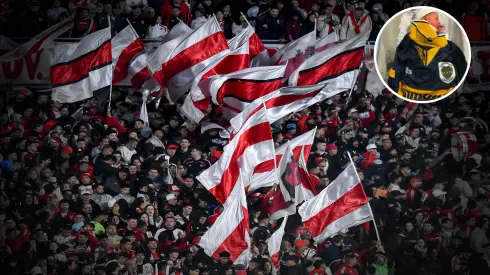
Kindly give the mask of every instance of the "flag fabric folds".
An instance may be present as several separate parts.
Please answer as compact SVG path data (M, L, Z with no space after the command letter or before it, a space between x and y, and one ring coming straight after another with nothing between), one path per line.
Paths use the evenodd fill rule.
M209 91L210 77L220 74L225 74L235 72L249 67L250 62L248 42L246 41L240 47L232 51L221 59L211 64L206 68L201 73L196 79L190 90L190 91L185 100L182 109L183 113L192 121L199 123L205 115L203 112L208 109L211 103L211 96Z
M311 85L319 83L326 83L328 87L350 89L361 63L364 58L364 48L369 34L363 34L329 48L320 54L314 55L303 62L290 76L288 82L290 86L300 86Z
M168 88L167 98L172 102L176 102L191 86L195 78L209 65L229 53L229 47L220 26L215 18L211 18L199 28L182 37L178 37L163 44L152 53L147 60L148 66L154 77L161 86Z
M237 35L228 42L229 46L231 50L236 49L244 43L248 41L249 46L250 50L249 49L251 63L250 64L251 67L267 66L271 65L270 55L262 42L256 33L253 27L249 25L244 29Z
M146 61L148 57L143 41L141 40L131 24L129 24L112 39L112 54L114 71L113 80L113 85L127 85L132 86L139 91L146 82L148 89L153 90L159 89L158 85L149 72Z
M303 224L310 233L316 242L318 243L336 234L342 230L372 220L372 216L369 203L358 175L355 166L351 163L336 179L316 196L312 199L308 200L301 205L298 211L302 219Z
M323 51L333 46L338 44L339 40L339 36L338 36L337 32L333 31L333 32L324 37L317 40L316 39L315 46L315 53L318 53Z
M233 201L226 207L211 227L202 237L198 245L202 248L206 254L214 259L219 259L219 254L224 251L230 252L230 260L235 264L242 264L247 266L252 257L250 249L250 232L249 219L245 191L242 184L238 190L237 188L237 195Z
M56 46L54 52L51 53L51 70L50 68L52 87L52 99L62 103L70 103L80 101L92 97L94 91L110 86L112 82L112 62L111 33L109 28L107 28L88 35L83 38L77 43L64 44Z
M271 259L275 267L278 268L280 267L279 257L282 240L284 236L286 223L287 223L288 215L286 215L283 220L280 227L274 232L267 242L268 251Z
M272 186L273 184L278 182L278 175L275 169L275 165L280 163L283 156L286 152L288 145L288 143L284 143L275 149L276 163L273 158L262 163L255 168L250 187L249 186L249 191L256 190L260 188L265 187ZM300 154L304 154L304 158L307 159L310 153L316 130L313 129L289 141L289 146L291 147L292 153L294 160L299 163L300 159Z
M285 66L269 66L265 67L258 67L250 68L231 73L224 75L218 75L210 79L209 90L212 100L215 104L220 105L229 110L228 118L224 113L225 119L230 119L244 109L248 104L254 100L270 93L281 87L281 80L284 74Z
M225 147L222 155L217 162L207 169L202 172L197 178L202 185L220 202L226 205L234 199L229 197L237 185L247 187L250 183L250 179L256 166L265 161L273 158L275 154L270 126L266 113L266 109L263 107L257 110L251 115L245 114L248 118L234 136Z

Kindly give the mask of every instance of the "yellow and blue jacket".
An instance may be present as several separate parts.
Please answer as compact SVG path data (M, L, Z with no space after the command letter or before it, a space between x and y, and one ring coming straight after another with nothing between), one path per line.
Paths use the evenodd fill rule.
M412 22L409 32L404 38L397 48L393 66L389 71L388 85L400 95L408 99L423 101L436 99L450 93L462 79L467 68L467 61L462 51L455 43L448 41L446 35L438 34L430 24L423 20L417 20Z

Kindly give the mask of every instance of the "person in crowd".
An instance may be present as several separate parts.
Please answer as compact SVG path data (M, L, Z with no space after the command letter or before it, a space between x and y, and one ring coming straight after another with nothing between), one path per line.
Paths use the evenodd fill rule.
M272 7L270 11L264 14L259 17L256 24L257 26L257 32L258 36L262 39L277 40L283 38L284 18L280 14L278 8Z
M162 17L160 16L156 16L155 20L154 18L154 24L149 27L148 28L146 36L149 39L161 39L168 33L168 29L167 26L163 25Z
M342 25L340 33L340 40L342 41L367 32L370 32L372 28L372 21L367 11L360 7L356 8L345 16L342 22Z

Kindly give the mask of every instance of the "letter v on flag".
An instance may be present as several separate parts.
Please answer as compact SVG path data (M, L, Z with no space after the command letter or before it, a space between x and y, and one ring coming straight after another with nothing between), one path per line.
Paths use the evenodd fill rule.
M304 225L312 235L317 244L343 230L363 223L372 220L371 210L361 182L357 174L355 166L351 163L336 179L316 196L312 199L305 201L298 210Z

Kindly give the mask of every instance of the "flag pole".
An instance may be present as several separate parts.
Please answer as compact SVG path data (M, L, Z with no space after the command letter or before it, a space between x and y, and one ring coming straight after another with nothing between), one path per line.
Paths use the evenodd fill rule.
M108 108L108 112L111 112L111 108L112 94L113 86L112 82L113 82L111 78L111 81L109 89L109 97ZM112 41L112 36L111 19L109 15L108 18L108 25L109 31L111 35L111 39ZM111 62L112 60L112 51L111 49ZM111 71L114 71L114 69L113 65L111 66L113 70ZM129 24L129 21L128 22Z
M244 12L240 12L240 13L244 18L244 19L248 25L248 26L252 26L251 25L247 18L243 13Z
M376 221L370 205L369 202L367 204L372 217L372 218L374 225L375 230L378 241L381 241L380 238L376 223ZM354 167L355 169L355 163L354 163L352 158L350 154L350 152L347 152L351 163ZM357 172L357 170L355 170L355 173L358 180L361 185L362 187L362 185L361 181Z
M351 97L351 95L355 87L357 80L358 77L361 69L362 68L364 63L362 61L356 73L355 74L355 78L354 76L353 82L351 86L351 88L349 93L349 97Z

